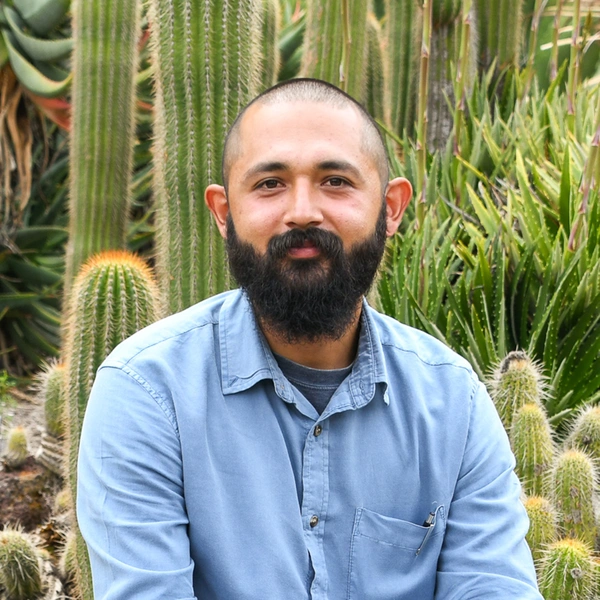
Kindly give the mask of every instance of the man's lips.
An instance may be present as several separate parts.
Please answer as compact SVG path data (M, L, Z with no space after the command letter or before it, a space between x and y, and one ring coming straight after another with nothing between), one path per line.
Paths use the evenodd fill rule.
M288 255L293 258L313 258L319 255L321 252L319 248L308 241L307 241L301 246L291 247L288 252Z

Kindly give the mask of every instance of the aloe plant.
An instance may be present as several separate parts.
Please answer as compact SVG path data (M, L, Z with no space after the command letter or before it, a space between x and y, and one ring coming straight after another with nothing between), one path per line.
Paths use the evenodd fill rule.
M189 0L151 0L149 5L152 27L150 39L156 89L154 161L155 165L156 255L158 279L170 312L178 311L226 287L228 279L223 243L204 204L204 191L208 184L220 181L221 156L225 133L239 111L255 94L260 84L259 54L255 45L261 38L258 4L255 0L236 0L225 4L213 1L200 3Z
M81 428L85 409L93 381L95 372L109 352L121 341L157 318L158 314L156 303L158 292L151 273L144 261L135 255L124 251L109 251L91 257L84 265L75 280L71 293L66 326L65 355L67 378L65 395L67 399L67 443L68 447L66 471L73 506L75 506L77 479L77 461ZM86 547L81 535L77 532L77 586L81 597L85 600L93 598L90 570Z
M314 0L307 0L307 20L301 71L304 76L318 78L336 85L358 100L365 97L366 84L368 47L367 42L367 25L368 3L360 0L335 0L325 3Z
M140 4L137 0L122 2L118 0L74 0L72 8L75 49L73 56L74 83L72 92L73 120L71 133L70 212L69 237L66 259L66 282L67 288L88 256L103 250L124 248L128 215L131 199L130 191L134 137L135 78L137 69L137 44L139 36Z

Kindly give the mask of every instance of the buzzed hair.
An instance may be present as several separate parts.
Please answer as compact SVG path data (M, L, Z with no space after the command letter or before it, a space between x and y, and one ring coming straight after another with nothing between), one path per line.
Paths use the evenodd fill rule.
M364 152L373 157L378 169L382 187L384 190L389 178L389 171L386 147L383 138L375 121L363 106L349 95L335 86L321 80L306 78L296 78L279 83L263 92L246 105L238 115L228 132L225 139L222 162L222 176L223 184L227 193L230 169L234 161L240 156L240 127L243 117L248 109L255 104L269 104L303 102L310 102L323 103L336 108L354 107L362 117L364 125L361 145Z

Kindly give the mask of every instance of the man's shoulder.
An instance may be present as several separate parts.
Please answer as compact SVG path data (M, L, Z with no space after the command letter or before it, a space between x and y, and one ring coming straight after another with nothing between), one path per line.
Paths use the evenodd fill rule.
M227 302L232 302L239 298L240 293L237 289L219 294L204 300L182 311L163 318L140 330L122 342L111 352L106 362L127 363L139 355L149 351L158 354L162 351L168 352L170 346L180 344L187 339L192 344L203 335L203 331L209 329L218 324L223 306Z
M469 373L473 373L472 367L468 361L453 350L446 344L433 336L423 331L402 323L392 317L379 312L369 306L369 315L376 330L383 349L386 354L397 355L406 360L410 356L423 365L436 367L445 366L463 369Z

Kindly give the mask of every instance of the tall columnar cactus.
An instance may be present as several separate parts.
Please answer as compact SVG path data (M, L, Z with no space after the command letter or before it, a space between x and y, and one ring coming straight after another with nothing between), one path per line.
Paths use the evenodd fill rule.
M25 430L21 425L10 429L7 435L7 451L4 460L7 466L12 469L17 469L23 466L29 455L29 451L27 434Z
M416 116L416 95L415 91L418 85L420 51L421 45L422 15L421 2L417 0L386 0L386 12L385 35L387 51L387 70L386 79L389 91L390 105L390 126L400 137L405 133L413 135Z
M544 554L542 561L539 580L540 591L545 600L592 600L596 599L597 575L597 567L594 562L591 547L579 540L573 539L564 539L551 544Z
M542 557L545 549L551 543L557 540L557 524L558 516L555 508L549 500L540 496L532 496L525 499L524 503L530 522L530 526L526 538L532 553L532 555L537 564Z
M84 413L96 370L104 359L115 346L131 334L154 321L158 315L156 304L158 291L149 268L141 258L124 251L109 251L92 257L84 264L73 285L68 309L66 339L64 350L67 370L66 395L68 405L66 411L68 446L66 469L73 506L76 498L76 472L80 433ZM81 535L77 533L77 582L80 596L85 600L93 598L87 552Z
M88 257L99 251L124 247L128 212L130 201L130 186L135 128L134 110L140 4L139 0L72 0L74 46L73 61L72 120L70 147L70 218L66 282L70 285L79 268Z
M361 0L331 0L327 2L316 0L307 0L307 16L302 66L301 71L304 76L322 79L339 87L358 100L365 98L367 63L367 23L368 2Z
M41 595L43 588L40 554L30 536L17 529L6 527L0 534L0 586L5 589L10 600L33 600Z
M373 13L369 13L367 20L367 66L365 94L361 99L363 104L373 117L384 122L388 119L388 96L386 88L385 75L385 57L382 45L383 41L381 25Z
M263 89L267 89L276 83L280 65L279 34L281 27L281 11L279 0L262 0L262 41L261 48L262 68L261 81Z
M547 481L549 470L552 464L555 450L550 425L544 410L538 403L524 404L516 413L509 434L511 444L516 461L515 471L521 480L524 492L528 495L542 495Z
M150 41L155 75L155 142L154 146L157 274L161 290L165 290L167 306L171 312L178 311L225 288L228 283L224 246L204 202L204 191L208 184L219 182L223 144L226 131L241 108L254 96L260 85L260 53L258 44L261 37L259 0L231 0L225 3L214 0L149 0L149 17L152 24Z
M582 410L574 421L569 434L565 442L565 446L573 448L578 448L584 451L597 461L600 461L600 406L591 406Z
M486 70L496 58L496 67L500 70L510 67L516 67L520 61L522 46L523 6L525 0L475 0L480 46L480 65Z
M524 405L530 403L540 404L546 394L543 377L540 368L522 351L512 351L504 358L494 372L489 384L490 392L505 428L510 431L515 413Z
M59 439L64 434L64 396L65 368L63 362L54 361L47 364L43 370L37 375L36 382L36 394L39 399L44 405L46 431L51 435Z
M594 546L597 533L594 508L595 496L597 492L597 476L595 466L592 459L584 452L571 449L563 452L556 459L553 465L550 476L550 491L555 505L559 513L559 527L565 536L577 538Z

